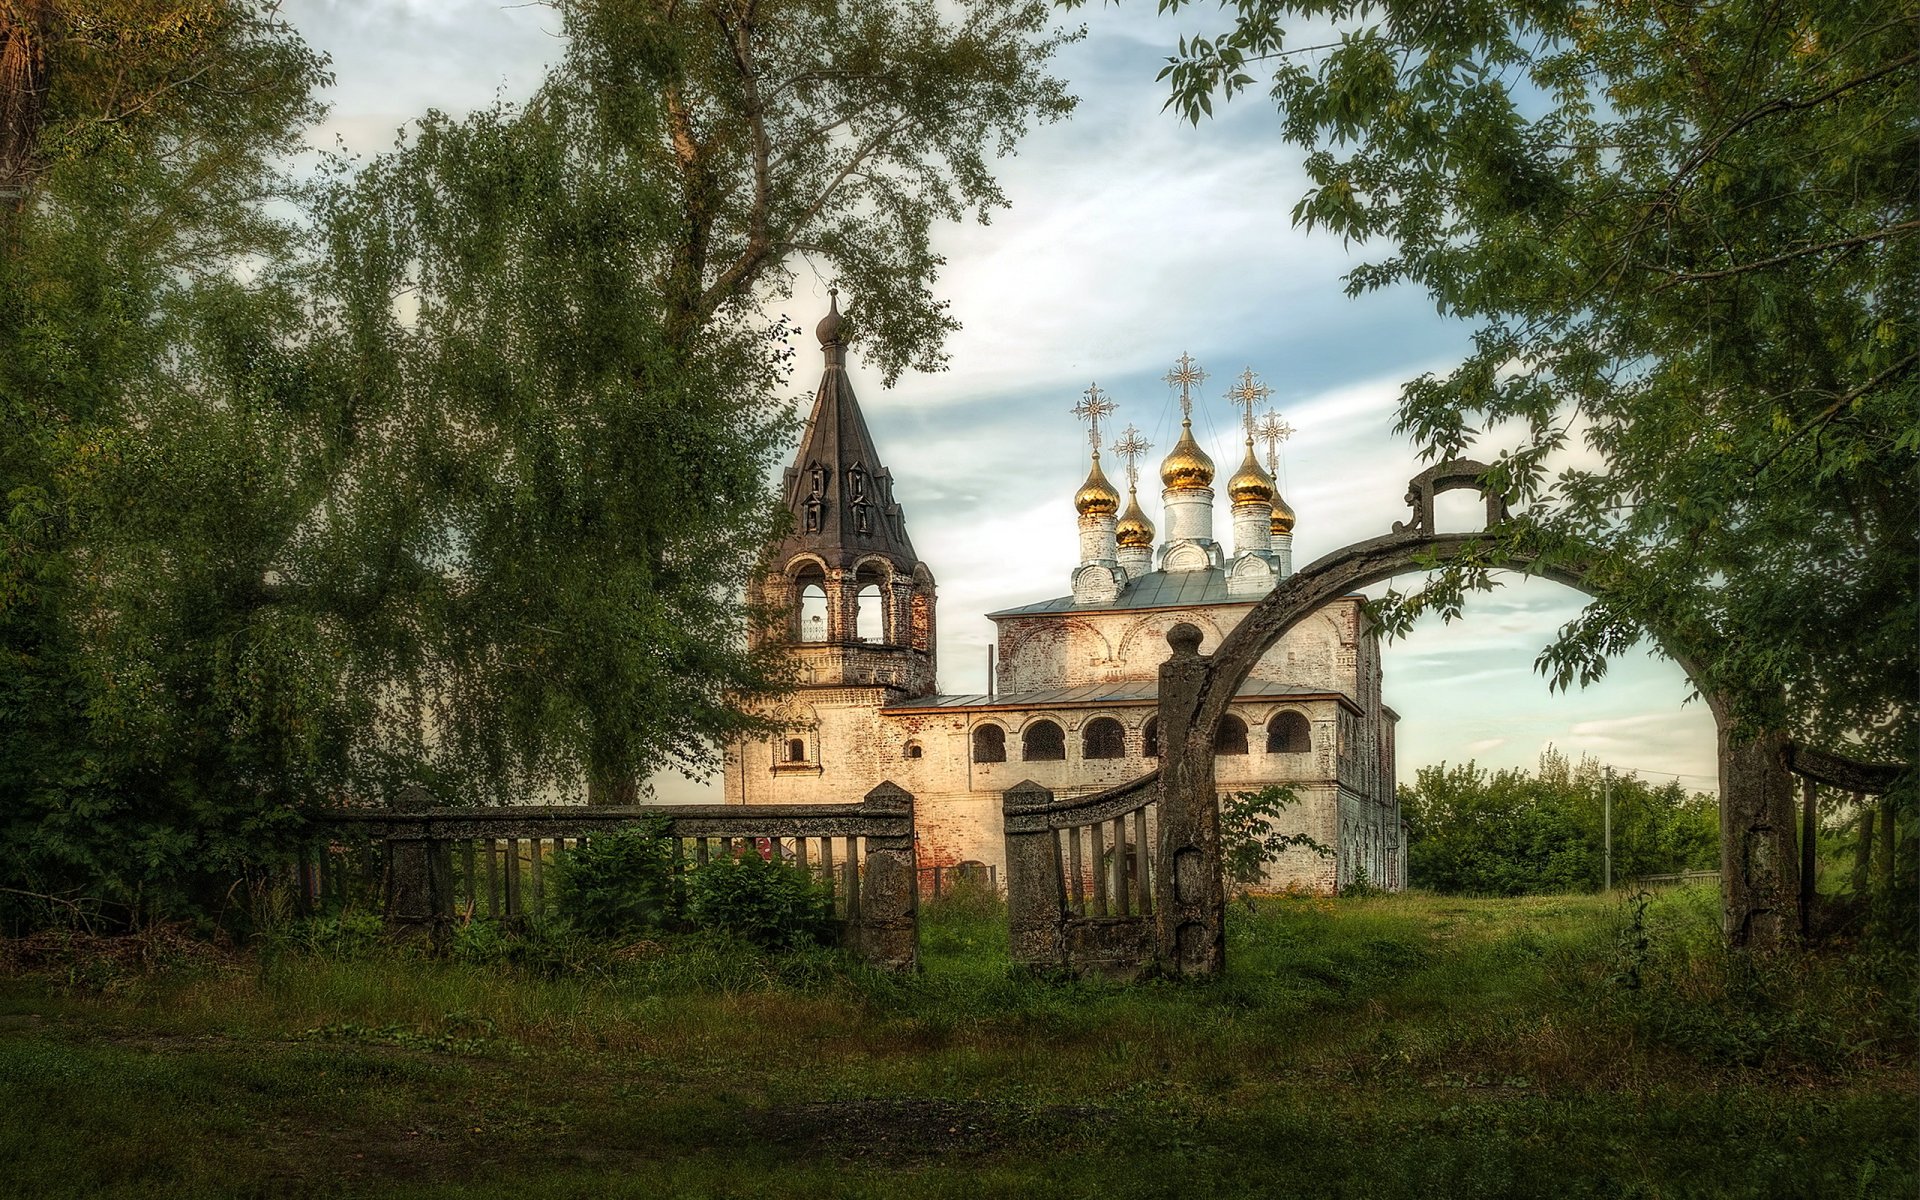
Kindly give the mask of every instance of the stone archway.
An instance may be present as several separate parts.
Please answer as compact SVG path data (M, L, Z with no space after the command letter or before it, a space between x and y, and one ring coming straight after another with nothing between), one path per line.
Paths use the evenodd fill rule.
M1460 460L1437 464L1412 480L1406 497L1414 518L1385 535L1341 548L1287 578L1247 614L1210 655L1199 655L1200 630L1178 625L1166 635L1175 652L1161 672L1159 730L1162 759L1155 895L1158 946L1167 965L1181 974L1213 974L1224 961L1224 893L1220 872L1213 730L1258 660L1290 629L1338 597L1391 577L1472 556L1485 565L1543 576L1591 595L1596 591L1583 569L1516 554L1492 532L1436 533L1433 500L1439 492L1470 488L1485 497L1489 529L1508 518L1506 502L1483 485L1486 465ZM1717 727L1721 802L1723 928L1733 945L1774 943L1792 934L1800 901L1789 742L1778 732L1745 741L1734 740L1732 714L1725 698L1702 688ZM1660 636L1661 649L1697 684L1703 677L1687 647Z

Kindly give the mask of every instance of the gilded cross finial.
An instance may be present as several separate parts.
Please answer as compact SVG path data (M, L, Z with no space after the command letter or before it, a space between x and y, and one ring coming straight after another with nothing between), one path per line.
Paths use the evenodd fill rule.
M1273 394L1273 389L1262 384L1250 367L1243 371L1238 382L1225 393L1226 398L1245 409L1244 423L1250 445L1255 434L1254 408Z
M1268 473L1277 477L1277 451L1279 445L1290 438L1295 431L1291 425L1279 417L1278 412L1270 409L1254 427L1254 432L1266 445Z
M1108 393L1100 390L1095 382L1085 390L1081 399L1071 411L1089 424L1089 438L1093 451L1097 455L1101 445L1099 429L1100 420L1115 411L1117 406Z
M1137 428L1129 424L1113 447L1114 452L1125 459L1127 474L1130 490L1137 487L1138 471L1138 460L1143 457L1153 448L1151 443L1141 436Z
M1164 378L1167 383L1180 389L1180 403L1184 420L1190 420L1192 408L1191 389L1203 382L1209 376L1194 361L1189 354L1183 351L1174 370L1170 371Z

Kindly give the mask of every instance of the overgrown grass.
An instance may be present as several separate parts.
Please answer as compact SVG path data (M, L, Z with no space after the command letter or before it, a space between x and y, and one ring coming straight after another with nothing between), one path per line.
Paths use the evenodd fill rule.
M1233 913L1228 976L1212 984L1056 982L1009 969L1002 911L977 896L926 908L921 975L889 978L827 951L775 956L716 938L643 942L613 950L564 938L468 936L453 960L432 960L349 926L307 927L251 954L182 954L75 969L92 951L37 946L0 987L0 1190L9 1195L884 1196L1912 1196L1920 1187L1915 1138L1913 956L1845 950L1754 960L1718 950L1711 892L1672 892L1641 908L1596 898L1273 900Z

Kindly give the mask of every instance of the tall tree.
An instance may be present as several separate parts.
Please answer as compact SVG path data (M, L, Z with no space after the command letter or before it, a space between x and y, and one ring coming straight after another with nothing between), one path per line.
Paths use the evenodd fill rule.
M1060 118L1072 104L1045 64L1066 36L1048 30L1046 5L1025 0L847 6L803 0L569 0L561 5L567 52L526 106L421 121L411 143L341 182L327 215L336 395L368 432L308 482L327 519L310 530L315 563L371 557L354 589L367 619L368 684L410 696L418 739L401 757L505 790L587 776L594 800L627 801L649 766L707 767L715 739L751 723L749 703L783 688L782 666L738 641L746 574L775 530L766 480L789 427L783 325L761 311L787 295L798 256L851 288L850 321L888 375L936 367L950 319L932 293L941 261L930 245L933 225L1006 203L986 164L1033 121ZM311 568L289 562L287 576L305 585Z
M1896 0L1586 4L1492 0L1235 0L1226 33L1185 40L1165 71L1176 110L1194 120L1266 76L1287 138L1304 148L1313 188L1293 209L1294 222L1386 251L1347 277L1352 294L1408 282L1426 289L1442 313L1475 323L1473 352L1449 375L1411 380L1400 397L1400 426L1434 457L1498 448L1497 477L1525 506L1513 538L1587 568L1605 590L1541 657L1557 685L1592 679L1651 630L1685 641L1700 657L1699 685L1729 699L1740 721L1882 756L1912 758L1917 730L1911 694L1920 648L1913 594L1920 506L1920 225L1914 200L1920 21ZM1470 563L1442 575L1402 616L1488 582Z
M318 111L312 97L325 65L262 6L225 1L16 2L0 5L0 380L0 828L9 894L73 889L138 909L166 906L198 872L225 873L248 855L246 830L276 820L276 795L257 793L241 768L261 743L233 736L259 700L246 646L183 579L203 578L240 526L226 524L221 483L256 470L244 441L214 439L205 425L178 427L171 417L190 403L238 422L260 419L249 360L255 345L297 336L286 282L271 265L287 259L298 231L268 214L264 201L288 192L274 165ZM178 482L192 502L155 510L171 498L138 488L143 462L198 437L202 454ZM144 547L141 523L168 528L161 547ZM220 530L221 539L192 545L187 528Z
M768 474L790 423L785 322L764 312L786 295L797 255L857 290L851 315L888 373L935 365L950 320L934 296L933 224L1004 203L987 165L1031 120L1059 118L1071 103L1044 65L1061 40L1040 3L910 4L572 2L559 5L565 49L534 98L457 119L429 113L395 151L293 188L272 169L311 117L323 65L265 8L236 2L84 4L30 4L35 126L27 150L0 291L5 541L0 543L0 834L15 891L82 891L156 913L220 895L241 867L270 861L306 805L424 786L445 800L518 797L588 779L602 798L627 799L650 767L701 768L753 698L781 688L783 666L745 653L743 582L774 521ZM122 58L126 75L155 80L131 106L85 65L105 11L159 19L179 12L156 60ZM287 199L307 206L301 224L271 219Z

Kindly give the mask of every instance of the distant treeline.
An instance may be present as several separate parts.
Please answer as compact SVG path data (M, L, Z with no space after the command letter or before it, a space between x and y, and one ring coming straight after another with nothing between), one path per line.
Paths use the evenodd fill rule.
M1498 895L1595 890L1603 885L1605 768L1587 757L1576 765L1549 748L1535 773L1513 768L1492 772L1472 763L1421 767L1412 786L1400 785L1398 792L1409 835L1409 874L1412 885L1445 893ZM1612 781L1613 877L1616 883L1638 876L1719 868L1718 800L1708 793L1689 793L1675 780L1660 786L1617 772Z

